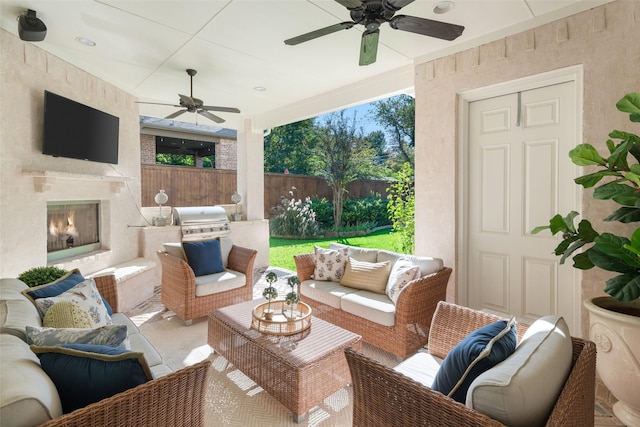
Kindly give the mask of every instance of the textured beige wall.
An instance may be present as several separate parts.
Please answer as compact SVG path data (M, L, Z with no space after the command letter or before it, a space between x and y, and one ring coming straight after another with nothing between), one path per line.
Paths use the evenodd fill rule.
M640 1L619 0L609 4L447 57L417 65L415 78L416 102L416 254L442 256L446 264L454 268L454 275L449 286L448 299L455 300L456 264L461 248L457 248L458 176L458 137L457 94L467 91L575 65L583 66L584 76L582 141L590 143L604 150L608 133L613 129L633 130L627 115L617 112L614 104L626 93L640 90ZM586 298L602 293L604 274L594 269L583 275L583 293ZM586 193L583 197L582 213L588 218L602 218L610 213L612 207L600 202L594 203ZM611 228L611 224L596 224L597 229Z
M102 201L102 240L105 250L88 257L78 258L64 265L68 268L79 268L84 275L114 264L136 257L138 253L139 229L127 226L141 223L138 212L140 201L140 141L138 108L133 96L45 52L35 44L22 41L8 32L0 30L0 277L13 277L31 267L46 265L46 204L48 200L70 200L93 199ZM72 159L56 158L41 154L45 89L120 117L119 150L119 164L113 165ZM38 191L35 177L25 174L22 170L38 170L77 175L77 179L49 178L43 191ZM99 179L104 176L120 176L128 179L122 188Z

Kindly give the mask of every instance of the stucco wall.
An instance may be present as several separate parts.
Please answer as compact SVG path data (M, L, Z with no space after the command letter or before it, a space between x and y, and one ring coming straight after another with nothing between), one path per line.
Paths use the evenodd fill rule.
M102 241L104 250L87 257L80 257L63 265L67 268L79 268L84 275L138 256L139 229L128 226L140 224L138 209L140 202L140 141L138 108L133 96L45 52L35 44L22 41L8 32L0 30L0 270L0 277L13 277L31 267L46 265L46 203L50 200L76 200L89 199L102 201ZM41 155L45 89L119 117L119 163L115 165ZM53 172L55 177L43 179L32 176L24 170ZM106 177L119 177L115 183L102 179Z
M615 103L628 92L640 90L640 2L621 0L503 39L417 66L415 80L416 104L416 216L416 254L442 256L446 265L454 266L454 275L448 289L448 300L455 300L457 257L461 250L457 245L458 180L458 137L457 94L463 92L571 66L582 65L584 72L582 141L591 143L604 151L608 133L613 129L633 130L627 116L615 110ZM583 294L586 299L602 292L604 275L594 269L583 274ZM582 213L588 218L602 218L609 214L611 209L601 202L594 202L587 193L583 197ZM611 224L602 225L596 222L597 229L612 228Z

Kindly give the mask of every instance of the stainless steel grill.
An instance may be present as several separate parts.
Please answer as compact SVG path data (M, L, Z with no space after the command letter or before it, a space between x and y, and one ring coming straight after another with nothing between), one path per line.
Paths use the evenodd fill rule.
M175 223L181 227L182 241L199 241L211 239L229 235L231 231L229 219L224 208L220 206L203 206L199 207L173 207L173 215Z

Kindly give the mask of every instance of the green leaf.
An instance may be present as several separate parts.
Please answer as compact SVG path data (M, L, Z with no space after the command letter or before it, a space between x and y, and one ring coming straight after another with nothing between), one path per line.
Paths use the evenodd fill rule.
M574 164L579 166L606 165L606 161L604 160L593 146L589 144L579 144L573 149L569 152L569 156Z
M594 267L594 265L589 258L589 253L591 249L577 254L573 258L574 263L572 267L583 270L587 270Z
M570 236L570 237L562 239L554 251L554 254L559 256L560 255L564 254L567 249L571 244L580 239L576 236L574 235ZM561 259L561 263L565 262Z
M604 171L599 171L594 173L585 175L574 179L574 182L579 185L581 185L585 188L589 188L592 187L600 181L603 177L608 176L621 176L620 173L607 170L602 170Z
M622 205L629 206L634 206L636 201L640 199L640 193L636 193L635 189L629 185L616 183L608 183L596 188L593 194L594 199L603 200L611 199Z
M616 103L616 106L619 111L629 113L633 113L640 114L640 93L633 92L627 94L621 99Z
M585 219L580 221L578 228L578 233L579 237L587 243L592 242L600 235L596 232L589 221Z
M635 122L640 122L640 114L638 113L633 113L631 114L630 115L630 121Z
M603 220L608 221L618 221L622 223L628 223L640 221L640 209L637 207L621 207L615 211L610 215Z
M607 161L609 170L628 170L629 168L627 161L627 155L629 151L633 146L633 142L625 140L618 145L611 154Z
M572 211L566 216L561 218L564 227L561 227L559 221L556 219L561 215L557 215L552 218L551 224L551 229L554 235L558 231L562 231L575 233L576 229L574 225L574 219L579 215L577 211ZM557 231L554 231L555 226L559 227Z
M640 228L637 228L632 235L631 240L629 245L625 245L625 249L626 249L632 252L638 256L640 256Z
M580 239L578 239L570 245L563 251L563 255L560 260L560 264L564 264L567 258L571 256L575 251L585 245L587 242L584 241ZM556 252L556 256L560 254ZM564 241L568 241L570 239L568 239Z
M594 255L597 259L590 255L591 261L597 266L609 271L617 271L623 273L632 269L640 269L640 261L637 256L625 249L624 246L630 244L629 239L609 233L603 233L594 240L596 252L602 252L606 257L599 257L598 253ZM606 256L612 259L607 260Z
M549 229L550 229L550 226L548 225L546 226L538 226L534 228L531 232L531 234L536 234L544 230Z
M640 136L628 132L616 130L614 130L609 133L609 137L619 139L636 144L640 143Z
M594 246L591 249L588 254L589 259L593 265L607 271L612 271L624 273L634 270L628 266L628 265L617 258L606 254Z
M626 179L634 183L638 186L640 187L640 175L637 174L632 172L628 172L624 174L625 179Z
M634 272L629 272L612 278L606 281L605 292L607 293L619 301L628 302L632 301L640 297L640 274L635 270Z

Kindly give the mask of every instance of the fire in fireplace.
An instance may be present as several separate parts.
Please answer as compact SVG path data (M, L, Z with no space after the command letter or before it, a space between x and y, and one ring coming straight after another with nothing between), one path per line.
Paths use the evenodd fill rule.
M67 257L90 252L100 248L100 226L99 219L100 205L98 201L65 201L61 202L47 202L47 250L49 262Z

